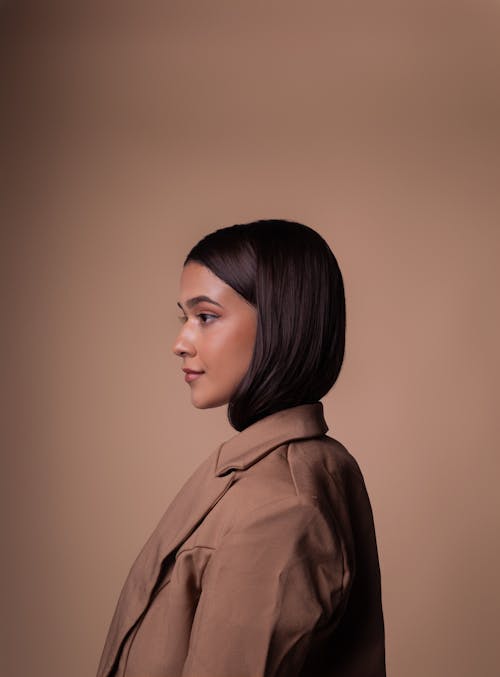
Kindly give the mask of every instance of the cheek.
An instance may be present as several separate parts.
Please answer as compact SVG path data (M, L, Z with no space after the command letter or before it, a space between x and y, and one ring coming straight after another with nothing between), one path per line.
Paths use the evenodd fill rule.
M255 337L254 327L247 326L243 328L239 327L234 333L231 340L231 346L232 352L235 362L239 363L241 369L246 370L251 359L253 352Z
M210 336L206 336L206 340L203 345L203 352L207 362L207 366L217 367L218 375L227 374L228 378L240 377L247 371L253 352L256 330L255 324L251 322L244 322L240 320L232 324L220 324L220 330L211 332Z

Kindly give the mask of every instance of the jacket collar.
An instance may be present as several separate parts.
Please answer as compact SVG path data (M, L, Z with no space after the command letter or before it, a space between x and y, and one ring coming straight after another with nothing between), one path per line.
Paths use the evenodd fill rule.
M230 470L244 470L275 448L291 440L319 436L325 434L329 429L324 417L323 404L318 402L303 404L278 411L263 418L236 434L221 445L216 463L215 474L220 477Z

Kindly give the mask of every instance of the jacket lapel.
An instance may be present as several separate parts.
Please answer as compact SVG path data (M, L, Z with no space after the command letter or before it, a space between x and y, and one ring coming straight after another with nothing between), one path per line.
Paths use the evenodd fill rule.
M328 427L323 415L323 404L319 402L300 405L276 412L258 421L220 445L195 471L174 498L133 564L120 594L105 643L96 677L107 677L114 663L121 644L128 632L146 609L160 575L163 561L189 536L230 487L239 471L245 470L275 448L290 440L318 436L328 432Z
M215 476L215 467L220 445L197 469L186 482L171 503L133 564L121 592L111 623L96 676L103 677L108 675L124 637L146 609L152 592L160 574L162 563L191 533L224 494L234 480L235 472L221 477Z

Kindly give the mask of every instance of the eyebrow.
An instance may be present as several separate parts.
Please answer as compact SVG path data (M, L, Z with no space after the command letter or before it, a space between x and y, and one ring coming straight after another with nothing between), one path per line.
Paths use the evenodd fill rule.
M187 300L186 303L187 307L190 309L196 305L201 302L208 302L223 308L223 306L209 297L205 295L199 295ZM178 301L177 304L181 310L184 310L182 304Z

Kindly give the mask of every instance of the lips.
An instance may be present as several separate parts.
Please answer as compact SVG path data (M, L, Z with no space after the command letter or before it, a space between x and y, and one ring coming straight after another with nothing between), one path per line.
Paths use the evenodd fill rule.
M199 378L203 375L204 372L196 372L187 370L185 376L185 381L188 383Z
M185 372L185 376L184 380L188 383L197 379L201 377L201 375L205 372L201 371L194 370L187 368L182 368L182 371Z

